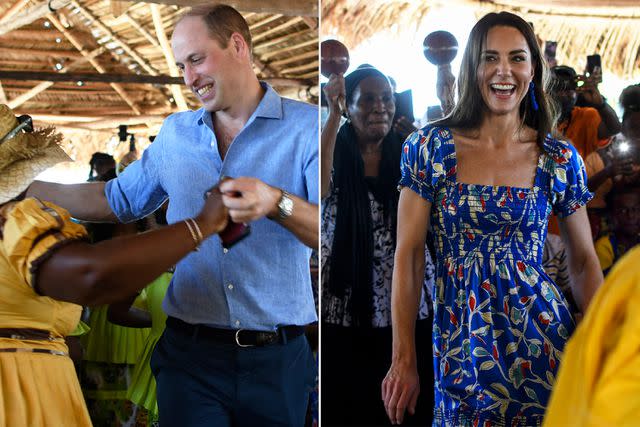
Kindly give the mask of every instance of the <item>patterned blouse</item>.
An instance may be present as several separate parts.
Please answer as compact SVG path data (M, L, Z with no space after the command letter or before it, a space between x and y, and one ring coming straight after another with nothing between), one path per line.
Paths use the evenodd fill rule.
M374 250L373 259L373 310L372 327L386 327L391 326L391 284L395 251L394 242L390 228L385 223L382 205L374 198L373 193L369 190L369 198L371 205ZM347 308L349 301L349 288L343 298L332 294L328 286L330 269L330 264L337 213L338 190L332 186L329 195L322 201L321 240L322 321L328 323L347 327L351 325L351 314ZM434 268L429 251L425 249L425 275L420 302L418 318L423 319L428 317L429 312L431 289L433 285Z

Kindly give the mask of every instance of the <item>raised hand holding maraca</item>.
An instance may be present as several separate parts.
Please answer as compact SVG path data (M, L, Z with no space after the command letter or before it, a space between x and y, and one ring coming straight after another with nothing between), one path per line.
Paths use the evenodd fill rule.
M344 79L344 74L347 70L349 66L349 52L345 45L334 39L321 42L321 61L320 68L321 74L330 79L324 89L331 110L338 107L340 112L343 116L348 117L345 98Z
M451 63L457 54L458 48L458 44L456 38L450 33L446 31L436 31L427 35L423 42L423 52L427 60L433 64L438 66L437 81L436 85L438 98L440 99L443 112L446 116L454 108L454 90L455 78L451 71Z

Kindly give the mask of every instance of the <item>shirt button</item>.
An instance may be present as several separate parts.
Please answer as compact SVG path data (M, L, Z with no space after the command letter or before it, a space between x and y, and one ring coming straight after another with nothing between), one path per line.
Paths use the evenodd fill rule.
M228 249L227 248L223 248L223 252L224 254L228 253Z
M236 326L239 326L240 325L240 321L238 320L236 320L235 323Z
M233 290L234 287L233 284L228 284L228 286L227 286L229 290Z

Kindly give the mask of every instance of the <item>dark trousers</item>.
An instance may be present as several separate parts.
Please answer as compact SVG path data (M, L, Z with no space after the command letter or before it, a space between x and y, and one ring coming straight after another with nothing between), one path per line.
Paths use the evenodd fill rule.
M323 323L321 329L321 382L320 386L321 400L321 427L342 426L389 426L390 422L386 414L381 396L381 384L391 364L392 338L391 327L366 329L341 327ZM431 318L416 322L416 338L418 370L420 381L420 392L414 416L405 415L404 425L424 426L431 425L434 395L431 326Z
M152 354L151 367L157 383L157 394L161 427L249 427L262 426L303 427L309 397L316 375L316 368L308 342L304 335L296 337L285 344L275 344L262 347L239 348L236 344L218 342L195 334L191 336L168 326Z

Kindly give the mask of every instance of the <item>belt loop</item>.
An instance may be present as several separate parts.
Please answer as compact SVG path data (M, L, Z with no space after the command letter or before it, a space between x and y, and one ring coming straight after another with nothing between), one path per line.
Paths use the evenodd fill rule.
M279 327L278 329L278 333L281 337L281 343L284 345L288 344L287 343L287 338L286 329L283 327Z

